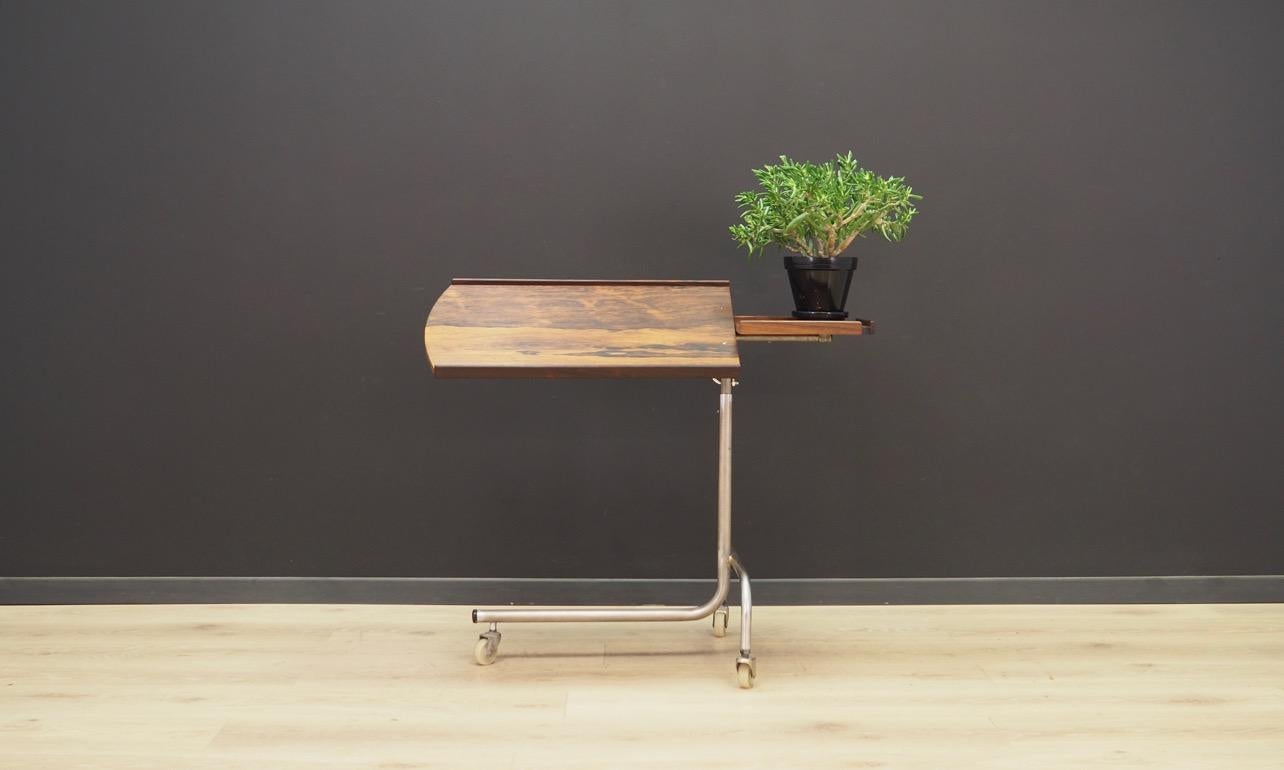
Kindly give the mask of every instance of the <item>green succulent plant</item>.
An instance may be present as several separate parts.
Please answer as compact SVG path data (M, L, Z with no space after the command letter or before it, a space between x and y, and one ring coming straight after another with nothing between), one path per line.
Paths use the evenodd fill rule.
M821 164L797 162L781 155L779 163L752 170L760 189L739 193L735 199L741 210L741 223L730 227L732 237L753 256L772 245L809 257L835 257L847 249L856 238L872 230L892 242L900 241L917 211L913 204L921 198L905 182L904 177L881 177L869 170L861 168L851 152Z

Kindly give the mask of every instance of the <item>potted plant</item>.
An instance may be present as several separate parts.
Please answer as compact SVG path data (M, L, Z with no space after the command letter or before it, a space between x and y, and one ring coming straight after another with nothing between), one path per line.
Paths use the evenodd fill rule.
M850 152L822 164L793 161L782 155L779 163L752 170L760 189L739 193L735 199L741 210L741 223L729 228L733 238L753 256L771 245L782 248L796 308L792 316L802 319L831 320L847 318L845 306L857 258L840 256L858 237L872 231L895 243L901 240L917 210L913 204L922 197L914 193L902 177L882 177L861 167Z

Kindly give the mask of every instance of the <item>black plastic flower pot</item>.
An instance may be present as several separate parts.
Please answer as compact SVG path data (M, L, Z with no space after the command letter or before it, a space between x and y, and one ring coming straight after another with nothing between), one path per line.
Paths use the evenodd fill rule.
M809 320L842 320L848 317L845 307L857 261L856 257L817 258L787 255L784 259L796 309L793 313L794 318Z

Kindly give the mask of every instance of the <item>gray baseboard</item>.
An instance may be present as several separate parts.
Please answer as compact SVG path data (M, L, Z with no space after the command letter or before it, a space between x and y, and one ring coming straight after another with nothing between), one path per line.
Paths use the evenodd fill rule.
M0 604L327 603L497 605L522 604L699 604L712 593L712 580L584 579L200 577L0 577ZM1284 603L1284 575L1243 576L1039 577L953 578L754 579L754 603L769 605L929 604ZM738 601L738 590L733 583L731 601Z

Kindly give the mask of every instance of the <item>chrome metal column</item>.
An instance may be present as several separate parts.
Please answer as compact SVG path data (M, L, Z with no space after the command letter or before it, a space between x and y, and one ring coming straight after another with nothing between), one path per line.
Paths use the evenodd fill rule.
M671 621L695 620L707 617L723 604L729 591L731 556L731 486L732 396L733 378L722 378L717 381L720 387L719 408L716 588L713 597L699 606L668 607L505 608L472 610L473 623L531 622ZM742 647L747 649L748 631L748 605L742 608ZM742 597L748 598L747 575L742 581Z

